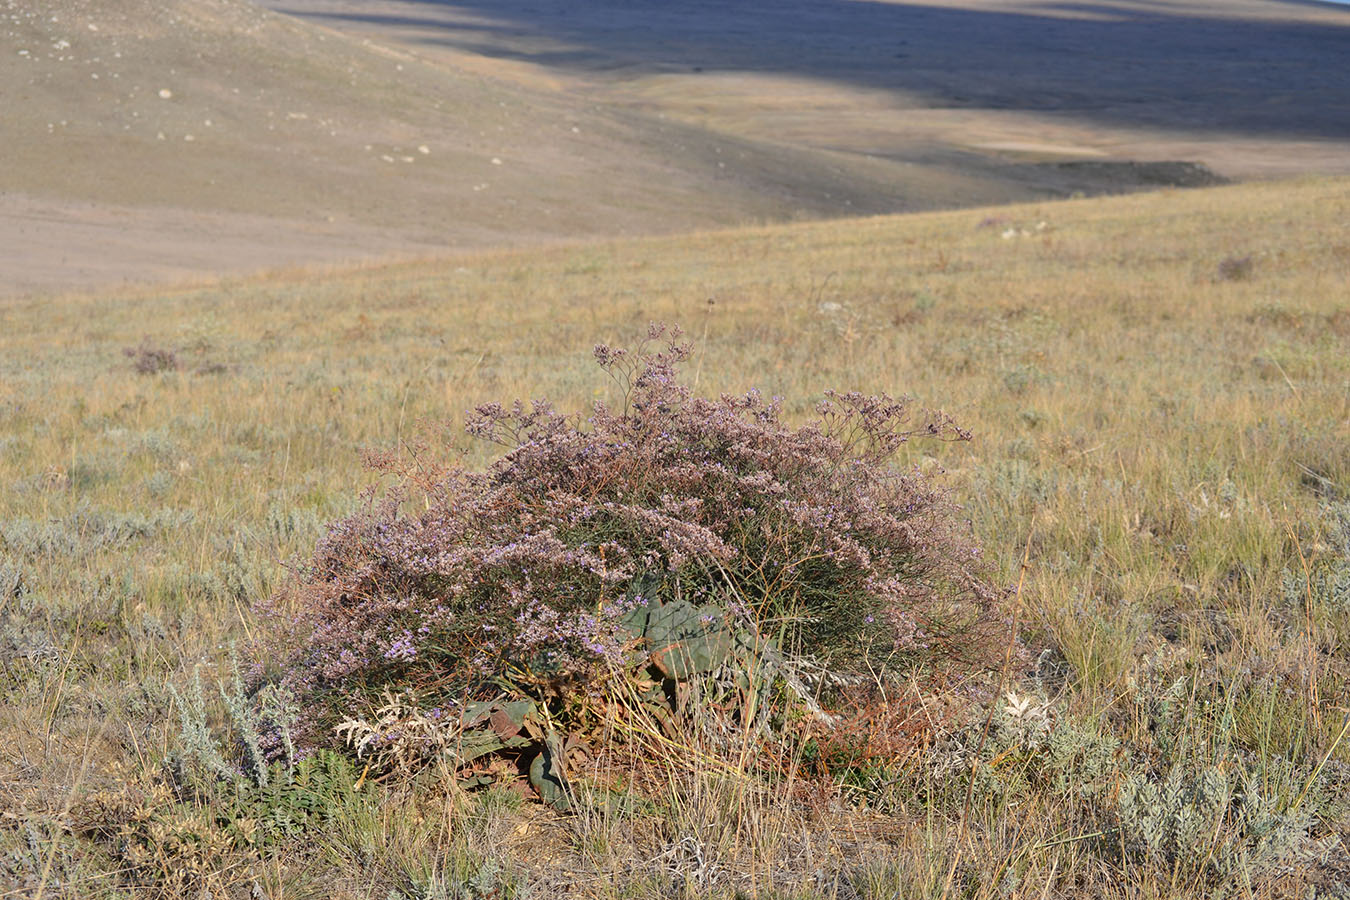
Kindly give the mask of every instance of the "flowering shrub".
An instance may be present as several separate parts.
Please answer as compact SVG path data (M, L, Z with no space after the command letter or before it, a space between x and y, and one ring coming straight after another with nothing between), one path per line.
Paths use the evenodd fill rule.
M128 357L135 372L142 375L153 375L168 371L177 371L181 366L176 352L167 348L155 346L145 339L138 347L124 347L123 354Z
M595 361L622 386L622 406L596 405L587 418L563 415L546 402L481 405L467 420L469 434L504 445L506 453L482 474L434 464L426 452L374 461L399 479L399 490L331 528L283 607L299 609L278 631L298 636L280 652L286 685L307 703L311 740L319 738L390 688L411 691L432 706L485 702L506 693L556 706L560 698L604 696L613 672L646 670L652 649L639 622L656 622L653 609L686 603L711 630L715 618L772 643L783 654L835 673L929 662L981 663L996 629L991 590L978 578L978 555L947 496L916 471L898 471L888 463L902 443L917 435L960 440L969 436L941 415L915 424L909 402L850 393L826 395L813 422L794 429L783 423L779 403L755 393L704 400L679 381L677 368L690 354L676 332L655 325L635 352L598 346ZM685 627L683 642L708 657L704 672L728 660L708 634L697 637Z

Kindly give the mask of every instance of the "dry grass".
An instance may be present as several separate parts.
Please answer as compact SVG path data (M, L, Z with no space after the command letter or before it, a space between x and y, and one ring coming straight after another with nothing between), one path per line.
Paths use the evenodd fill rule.
M0 306L0 878L12 896L149 896L183 852L175 834L212 835L224 827L205 799L178 804L168 825L136 796L171 796L163 765L180 741L167 685L185 686L199 665L209 685L254 624L249 608L365 485L360 450L392 446L484 399L545 396L577 408L605 390L588 363L591 344L625 339L653 319L681 322L700 343L696 372L702 392L763 387L801 415L828 386L914 394L975 431L973 443L911 445L911 461L947 470L977 533L1009 585L1029 544L1031 567L1023 590L1025 637L1039 655L1013 688L1083 742L1082 761L1064 764L1000 713L987 760L972 762L959 731L860 811L829 797L784 803L708 772L565 819L495 794L463 796L371 784L346 794L331 827L297 845L256 852L192 842L206 869L194 886L237 896L455 897L569 889L600 896L698 895L920 897L1193 896L1225 889L1241 896L1286 896L1345 879L1344 816L1332 789L1345 778L1350 614L1317 579L1335 557L1327 509L1350 492L1350 241L1350 182L1325 180L785 227L510 253L318 276L297 272L190 291L8 301ZM1232 850L1225 818L1195 860L1155 861L1131 852L1107 814L1129 776L1208 761L1259 777L1284 810L1308 810L1316 853L1270 871L1234 855L1228 881L1204 868ZM177 365L142 373L124 349L171 351ZM128 862L125 836L157 830L137 869ZM1134 749L1113 769L1096 750L1114 740ZM89 825L94 795L119 828ZM1230 259L1244 259L1243 278L1223 275ZM980 772L969 804L962 778Z

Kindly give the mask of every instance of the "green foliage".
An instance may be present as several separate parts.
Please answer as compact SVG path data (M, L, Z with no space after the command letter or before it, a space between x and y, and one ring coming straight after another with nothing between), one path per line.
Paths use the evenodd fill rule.
M228 788L218 786L207 794L218 821L243 845L258 848L272 847L285 840L320 831L330 823L337 807L352 801L359 774L347 756L331 751L319 751L298 761L293 766L273 765L265 786L250 782L237 783Z
M171 684L169 690L177 709L180 727L179 751L182 756L199 764L216 777L230 782L246 776L260 787L266 787L270 779L271 765L264 747L279 744L284 751L283 763L288 766L295 762L296 752L291 730L300 713L293 697L283 686L267 685L254 696L247 694L235 657L231 654L229 679L219 684L219 695L227 716L227 738L237 741L245 751L243 766L236 766L226 762L209 721L206 701L199 670L195 670L186 693L181 693Z
M666 678L682 681L714 672L730 660L740 641L745 639L745 631L737 631L720 608L713 605L697 607L679 598L663 603L657 601L637 607L622 620L622 624L636 639L645 640L652 665Z
M507 872L493 859L485 858L473 862L463 861L452 871L435 872L402 889L390 889L386 900L524 900L532 895L527 882L518 876Z
M1263 773L1236 774L1231 767L1208 766L1197 770L1177 765L1160 778L1139 772L1131 773L1122 784L1117 807L1122 845L1131 856L1176 867L1189 875L1271 874L1277 867L1312 855L1309 834L1312 815L1264 782Z
M169 688L179 715L180 729L179 741L180 751L184 757L194 760L211 773L219 777L232 780L239 775L238 770L225 761L208 721L205 698L199 671L195 671L190 686L185 694L180 694L172 684Z
M1022 696L1009 692L996 707L978 764L974 769L977 789L984 795L1005 800L1033 796L1053 796L1062 801L1082 803L1108 794L1130 761L1125 748L1104 722L1092 723L1080 721L1063 708L1030 696ZM983 722L970 727L961 738L967 747L978 746Z
M220 698L228 719L227 735L243 750L242 765L228 761L209 722L207 706L199 672L195 673L185 693L170 689L179 713L179 789L184 799L191 799L211 810L217 824L241 847L264 848L327 823L335 807L352 796L357 779L350 758L330 751L319 751L298 759L290 730L298 714L293 699L278 687L267 687L256 697L247 696L237 666L232 666L229 679L220 685ZM264 743L278 743L283 753L279 761L269 762L263 749Z

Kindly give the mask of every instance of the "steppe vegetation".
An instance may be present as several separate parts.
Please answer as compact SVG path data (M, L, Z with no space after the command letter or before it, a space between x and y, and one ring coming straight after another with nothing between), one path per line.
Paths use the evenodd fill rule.
M582 245L326 274L293 271L182 290L18 299L0 304L0 885L14 897L502 898L565 895L608 897L1334 897L1350 891L1350 281L1350 182L1324 179ZM362 462L372 452L387 469L490 464L498 448L463 436L464 412L489 401L548 397L562 410L622 407L623 391L594 368L594 344L629 345L654 321L682 323L695 345L680 374L698 395L779 396L784 428L810 422L825 390L906 395L950 415L972 439L904 441L893 461L947 491L980 548L1007 627L977 665L918 655L836 706L838 726L804 726L784 759L766 767L751 741L673 740L643 722L571 765L566 811L542 803L501 767L473 772L477 787L414 754L356 754L339 740L303 755L259 722L291 721L293 699L276 689L252 695L255 656L302 590L327 524L362 512L364 488L388 482ZM351 711L437 732L427 713L392 689L381 709Z

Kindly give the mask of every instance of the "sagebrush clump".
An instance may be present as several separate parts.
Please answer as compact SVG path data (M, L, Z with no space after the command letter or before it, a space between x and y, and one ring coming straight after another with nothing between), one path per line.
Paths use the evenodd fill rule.
M890 465L899 447L914 436L961 440L969 436L939 413L917 421L909 401L850 393L826 395L814 420L798 428L784 424L779 403L758 394L699 398L677 376L691 349L657 325L635 352L598 345L595 360L623 389L619 406L596 403L589 416L560 414L547 402L482 405L467 418L468 433L507 448L485 473L440 464L429 450L382 456L374 464L397 479L399 487L329 529L308 569L271 606L279 626L268 652L283 662L275 676L301 699L305 740L331 743L335 727L388 703L390 690L411 697L428 720L490 720L504 742L515 739L522 722L504 725L498 701L532 700L553 719L589 702L623 695L614 682L630 672L646 685L741 669L770 658L801 701L819 701L834 675L918 666L982 666L1007 633L994 605L996 592L982 579L980 554L946 494L922 474Z

